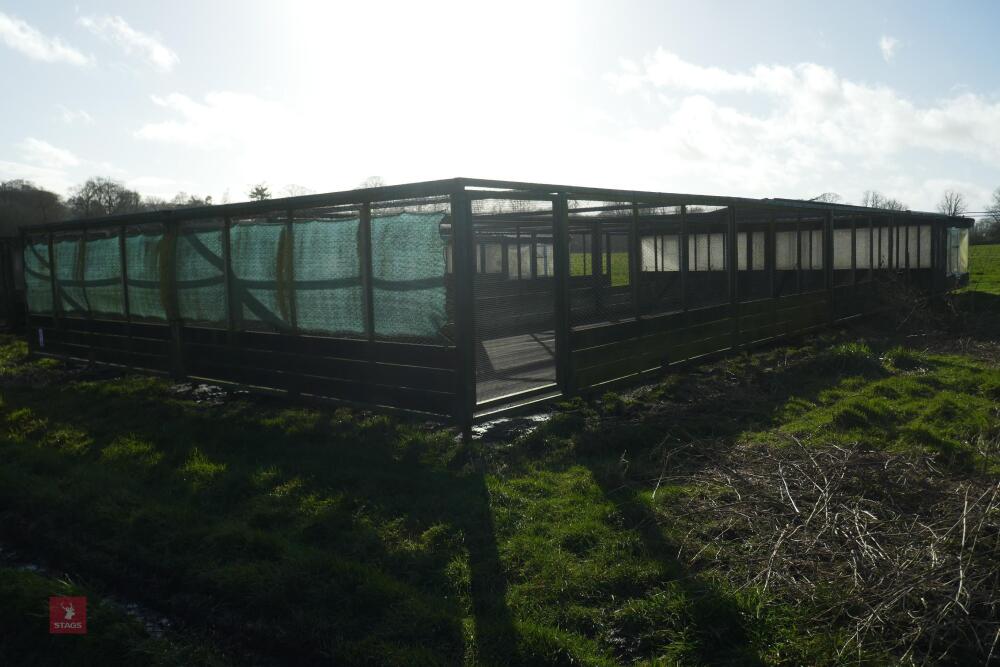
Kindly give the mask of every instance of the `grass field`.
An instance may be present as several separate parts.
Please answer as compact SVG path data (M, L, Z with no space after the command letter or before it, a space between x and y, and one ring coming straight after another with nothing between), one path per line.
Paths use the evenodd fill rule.
M882 322L748 353L669 375L641 391L567 402L537 431L462 445L450 429L343 409L322 410L244 394L199 395L163 380L29 360L23 343L7 337L0 347L0 544L57 576L0 563L0 662L199 664L878 664L926 660L981 665L998 628L989 597L997 589L998 511L986 492L997 482L1000 441L1000 333L971 323L1000 320L998 247L973 247L973 288L957 300L960 311L974 294L975 314L931 319L927 330ZM96 605L85 638L47 636L47 596L81 590ZM170 629L155 637L113 600L134 601L170 620Z

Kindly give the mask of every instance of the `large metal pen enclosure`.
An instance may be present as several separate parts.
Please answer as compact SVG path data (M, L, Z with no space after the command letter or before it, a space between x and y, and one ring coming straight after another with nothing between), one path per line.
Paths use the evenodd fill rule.
M467 427L476 420L533 402L592 389L707 354L737 348L891 307L896 285L905 284L935 295L967 282L969 219L794 200L703 196L459 178L255 202L151 212L36 226L22 230L30 348L36 354L70 357L149 371L443 416Z

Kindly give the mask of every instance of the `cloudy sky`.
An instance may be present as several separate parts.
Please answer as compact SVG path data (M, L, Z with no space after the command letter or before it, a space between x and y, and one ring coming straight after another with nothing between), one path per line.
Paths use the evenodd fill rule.
M0 179L27 178L62 193L91 175L110 175L149 195L169 197L180 191L235 201L245 199L250 184L265 180L279 195L290 183L317 191L346 189L375 174L392 183L465 176L716 194L807 197L831 190L856 203L865 189L878 189L919 209L932 209L946 187L965 191L974 210L981 210L1000 181L1000 3L895 2L533 2L529 3L333 2L11 2L0 0Z

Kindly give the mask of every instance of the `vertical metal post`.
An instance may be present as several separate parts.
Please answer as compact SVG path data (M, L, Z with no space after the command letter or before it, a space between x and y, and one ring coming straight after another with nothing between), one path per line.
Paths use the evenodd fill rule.
M127 342L129 357L128 366L132 368L132 354L134 351L131 310L130 305L128 285L128 267L126 239L127 231L127 224L122 224L119 229L120 282L122 295L123 313L126 322Z
M555 335L556 379L560 390L565 394L571 393L574 388L571 360L569 301L569 280L571 259L570 255L568 225L568 202L565 194L559 194L553 202L553 230L555 289L554 299L555 309Z
M775 287L776 249L776 216L772 213L769 218L768 223L767 237L765 247L765 267L767 271L769 290L769 297L773 299L777 298Z
M833 294L833 261L834 257L833 240L833 220L832 211L827 211L824 221L824 270L825 285L828 301L828 320L832 323L835 318L835 310Z
M179 222L168 222L163 238L160 242L166 244L165 249L159 253L159 262L165 262L166 266L160 266L160 278L162 282L165 277L167 283L165 295L167 301L164 305L170 331L170 351L171 373L175 378L183 378L185 374L183 359L183 329L179 311L179 300L176 267L177 239ZM161 283L161 294L164 294L164 288Z
M284 264L285 274L283 278L287 303L289 322L293 335L298 333L297 311L294 264L295 253L294 246L294 211L289 208L284 226L285 240L285 259Z
M868 283L872 282L874 277L875 257L875 250L874 245L875 241L874 234L874 225L872 217L869 215L867 219L868 223L869 240L868 245L869 250L868 273Z
M594 314L602 312L602 295L603 267L602 238L600 224L596 222L592 224L592 237L593 241L591 251L591 270L594 298Z
M475 332L473 279L475 271L473 250L474 236L471 201L463 186L459 185L451 195L452 227L455 291L455 332L458 361L456 391L456 416L465 441L471 440L471 430L476 405Z
M802 285L802 233L801 216L798 216L795 223L796 245L796 293L801 294L803 290Z
M739 346L740 319L738 309L737 278L737 246L736 213L735 206L729 206L727 219L726 250L726 262L730 311L730 316L732 320L732 334L731 347Z
M50 278L50 287L52 295L52 313L53 323L56 328L61 328L62 324L61 315L61 293L57 283L56 268L54 249L53 233L49 232L47 236L47 242L48 258Z
M641 259L642 251L639 230L639 205L633 201L631 213L630 236L629 270L634 316L638 320L642 314L639 283L641 272Z
M225 216L222 233L222 245L224 280L224 287L226 303L226 319L227 343L230 347L236 344L236 332L241 315L241 305L235 297L232 262L232 250L231 233L232 221L230 216Z
M120 281L122 293L123 309L123 314L127 323L131 325L132 319L130 305L128 285L128 267L126 241L127 226L123 223L119 229L119 249L121 272ZM129 336L131 339L131 329L129 326Z
M371 216L371 203L365 203L360 207L359 216L359 242L360 276L362 285L364 309L364 328L369 343L374 343L374 296L372 276ZM454 272L455 242L453 233L452 243L453 265L453 276Z
M681 303L681 309L684 313L688 310L687 281L689 268L688 245L687 214L687 209L686 205L681 205L681 229L679 242L680 244L680 281Z

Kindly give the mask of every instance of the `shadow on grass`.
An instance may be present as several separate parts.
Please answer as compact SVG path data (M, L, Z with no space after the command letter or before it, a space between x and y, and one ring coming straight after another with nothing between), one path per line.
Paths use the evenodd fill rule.
M54 566L83 573L106 589L137 600L222 643L236 659L309 662L443 664L459 663L471 648L485 662L503 663L515 640L484 477L448 431L343 411L322 412L263 398L208 407L173 398L163 382L132 376L44 389L7 388L4 393L5 442L0 442L5 461L0 467L0 538L51 560Z

